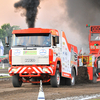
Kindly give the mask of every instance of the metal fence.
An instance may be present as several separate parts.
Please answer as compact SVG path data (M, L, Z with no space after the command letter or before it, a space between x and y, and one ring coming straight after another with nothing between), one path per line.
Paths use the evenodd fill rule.
M12 79L11 78L9 75L9 73L4 73L2 72L7 71L10 66L9 63L0 63L0 81Z

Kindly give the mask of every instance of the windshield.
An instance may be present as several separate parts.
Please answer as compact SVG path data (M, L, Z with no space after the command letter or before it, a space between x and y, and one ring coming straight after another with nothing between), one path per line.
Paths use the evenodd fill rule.
M100 42L100 33L91 33L91 41L95 41L99 40Z
M12 38L13 38L12 45L13 46L28 46L41 47L50 47L51 45L51 34L49 33L45 33L41 34L14 34Z

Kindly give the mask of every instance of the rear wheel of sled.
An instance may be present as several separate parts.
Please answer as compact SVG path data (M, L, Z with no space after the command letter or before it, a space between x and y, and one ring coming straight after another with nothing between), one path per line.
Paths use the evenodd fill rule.
M13 75L12 78L12 83L14 87L21 87L22 83L22 78L18 76L20 75L17 74L15 75Z
M40 82L41 79L38 77L32 77L32 81L36 82ZM32 83L32 85L39 85L41 83Z
M32 77L32 81L34 82L37 81L36 78ZM32 85L37 85L37 83L32 83Z
M92 82L95 83L97 83L97 79L96 72L97 70L94 66L93 71L93 78Z
M66 83L67 85L71 85L71 86L75 85L75 72L73 68L72 71L72 79L70 78L66 79Z
M56 70L55 76L51 76L51 86L54 87L58 87L60 84L60 75L59 70Z

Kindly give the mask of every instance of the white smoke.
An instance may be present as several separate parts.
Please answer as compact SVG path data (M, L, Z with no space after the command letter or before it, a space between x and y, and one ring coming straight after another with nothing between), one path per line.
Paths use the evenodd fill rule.
M60 33L62 29L66 34L66 35L68 42L72 44L77 46L80 49L82 46L82 44L86 45L85 42L83 43L84 42L80 40L82 40L82 36L81 36L79 31L77 29L73 28L73 26L74 22L70 27L69 25L71 22L71 20L69 20L66 6L65 1L66 0L42 0L40 4L40 10L39 8L38 13L36 21L36 27L47 28L57 29L59 32Z

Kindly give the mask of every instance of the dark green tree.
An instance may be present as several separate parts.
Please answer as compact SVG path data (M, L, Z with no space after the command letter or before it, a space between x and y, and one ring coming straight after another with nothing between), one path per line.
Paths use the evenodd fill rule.
M4 48L4 54L8 54L11 47L11 42L12 32L13 30L17 30L21 28L18 26L12 26L8 23L9 24L4 24L1 26L0 33L0 38L3 44ZM9 47L6 47L5 44L5 37L8 36L9 36Z

